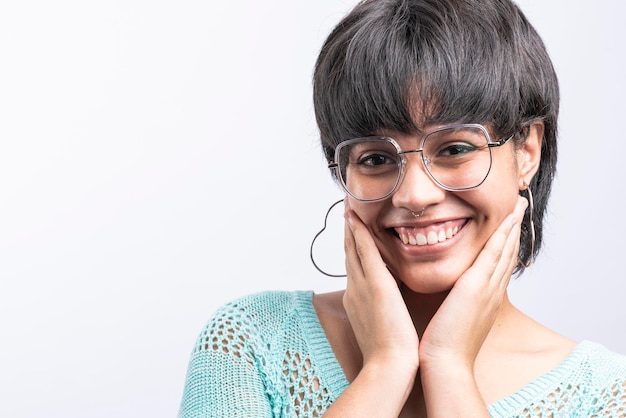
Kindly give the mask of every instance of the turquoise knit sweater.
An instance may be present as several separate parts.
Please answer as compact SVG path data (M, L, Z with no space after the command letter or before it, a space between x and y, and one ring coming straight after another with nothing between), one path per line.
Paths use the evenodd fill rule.
M210 417L246 417L250 418L277 417L321 417L328 406L347 388L349 383L335 357L312 305L312 292L267 292L251 295L226 304L217 311L201 333L192 352L179 417L183 418ZM517 392L490 405L489 412L493 417L626 417L626 357L611 352L602 346L589 342L582 342L559 366L535 380Z

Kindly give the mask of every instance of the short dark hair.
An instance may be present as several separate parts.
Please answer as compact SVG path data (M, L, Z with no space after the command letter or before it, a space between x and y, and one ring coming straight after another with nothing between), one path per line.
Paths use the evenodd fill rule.
M325 41L316 63L313 84L315 112L323 149L328 161L333 159L335 146L345 139L369 135L384 129L407 133L420 132L420 128L432 124L461 123L483 123L498 137L518 132L522 134L530 123L540 120L545 124L540 167L530 186L534 194L535 256L541 247L543 220L556 168L557 148L556 138L559 101L558 81L551 61L542 40L516 4L508 0L364 0L340 21ZM532 240L528 212L523 222L521 244L516 272L522 270L531 257ZM524 143L525 134L515 136L517 147Z

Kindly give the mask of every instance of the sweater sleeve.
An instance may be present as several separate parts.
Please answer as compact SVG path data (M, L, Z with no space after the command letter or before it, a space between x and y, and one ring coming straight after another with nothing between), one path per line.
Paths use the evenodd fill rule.
M272 417L272 407L266 392L266 384L260 365L263 361L259 351L264 349L253 324L247 316L245 310L238 308L236 304L227 304L216 312L199 336L191 356L179 414L179 418L222 417L234 418L239 417Z

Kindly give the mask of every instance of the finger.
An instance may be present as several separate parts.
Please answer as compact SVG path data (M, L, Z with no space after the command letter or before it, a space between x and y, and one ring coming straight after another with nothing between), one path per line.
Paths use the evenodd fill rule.
M358 274L359 276L363 275L363 268L361 262L357 253L357 247L356 240L352 231L346 219L344 227L344 246L345 256L346 270L348 274L348 279L353 279L355 274Z
M502 283L507 285L518 262L520 244L521 230L521 223L523 219L524 213L528 205L528 201L524 198L520 196L515 209L512 215L513 226L505 244L500 262L494 273L494 277L502 276L507 280ZM504 262L508 260L508 263Z
M388 273L386 266L381 257L378 249L370 232L354 211L348 210L345 215L348 228L353 238L353 249L357 258L360 262L363 271L375 274L380 273Z
M499 287L502 292L508 285L512 276L513 271L517 263L519 251L521 230L520 223L516 221L516 223L510 232L505 243L500 259L491 277Z
M507 272L512 270L513 261L517 259L517 255L519 246L520 224L527 202L524 198L520 197L512 214L506 217L487 242L470 269L468 271L472 276L477 275L489 279L494 279L498 280L504 277L508 280L510 276Z

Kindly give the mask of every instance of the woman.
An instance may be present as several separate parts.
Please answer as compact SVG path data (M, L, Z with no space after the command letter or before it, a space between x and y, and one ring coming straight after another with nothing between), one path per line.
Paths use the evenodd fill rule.
M559 100L556 76L541 39L517 7L508 0L371 0L362 2L339 23L323 45L314 73L314 104L322 143L331 171L345 191L345 243L347 282L345 291L315 295L310 292L266 292L239 299L219 309L200 336L192 356L180 415L184 417L217 416L433 417L470 416L626 416L626 359L592 342L574 342L540 325L511 305L506 291L510 278L531 264L541 245L543 217L556 165L556 130Z

